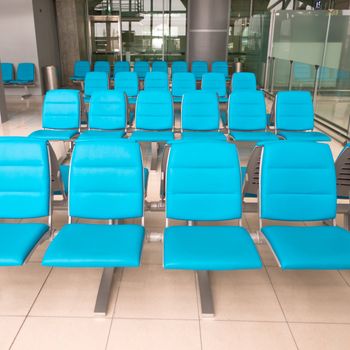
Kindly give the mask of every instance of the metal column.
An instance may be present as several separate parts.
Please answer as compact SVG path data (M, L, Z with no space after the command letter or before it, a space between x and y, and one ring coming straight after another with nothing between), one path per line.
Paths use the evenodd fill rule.
M115 268L105 268L102 275L99 288L94 311L96 313L103 314L107 314L110 294L111 293L113 278L115 270Z
M199 290L201 306L201 310L202 316L207 317L213 317L214 315L214 310L212 293L210 283L209 271L197 271L197 278Z

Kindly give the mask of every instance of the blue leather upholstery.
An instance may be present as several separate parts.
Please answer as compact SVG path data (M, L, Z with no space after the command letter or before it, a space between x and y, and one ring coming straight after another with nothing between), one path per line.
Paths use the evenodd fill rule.
M238 73L234 73L232 77L232 80L231 85L232 91L241 90L256 90L257 85L256 80L255 74L254 73L246 72L240 72Z
M278 140L277 136L269 132L264 132L267 126L266 109L264 94L262 91L254 90L238 90L232 92L229 99L228 114L228 121L230 134L236 141L255 141Z
M325 144L306 142L280 141L280 142L265 143L262 155L261 167L260 190L260 208L261 218L276 220L305 221L333 219L336 214L336 178L333 158L329 146Z
M3 83L6 84L10 83L14 78L14 71L13 64L11 63L7 63L3 62L5 63L1 63L1 75Z
M188 92L191 92L196 90L196 80L194 74L189 72L183 72L181 73L173 73L172 80L172 94L174 98L174 102L181 102L182 100L183 95Z
M0 266L16 266L23 265L27 257L40 240L49 229L48 225L40 223L23 223L19 224L9 223L0 223Z
M227 61L215 61L212 63L211 70L212 72L216 73L220 73L224 74L225 78L225 79L229 79L229 72L228 65Z
M148 91L141 91L138 96L136 106L136 129L153 130L172 130L174 121L172 98L170 92L165 90L152 90Z
M167 62L163 61L153 61L152 64L152 72L163 72L167 74L168 74L168 67Z
M19 63L17 69L16 80L11 81L11 83L16 84L30 84L34 83L35 77L35 67L33 63Z
M174 133L170 131L143 131L137 130L132 133L131 138L133 141L142 142L166 142L174 140Z
M164 268L169 269L213 270L225 270L252 269L261 268L262 264L253 242L246 230L242 227L224 226L173 226L165 229L164 240Z
M144 90L168 90L168 77L167 73L158 71L154 72L153 71L151 72L147 72L145 78L144 86Z
M312 226L306 227L274 226L263 227L262 232L268 240L280 264L283 269L350 269L350 235L348 231L342 228L333 226Z
M94 92L91 98L90 103L88 125L90 129L115 130L120 129L124 130L126 128L127 114L127 108L126 97L124 93L122 92L111 90L107 90L105 91L100 91Z
M76 61L74 65L74 72L73 76L70 77L70 80L77 81L82 81L85 79L86 73L90 72L91 69L89 61Z
M80 134L80 135L77 141L98 140L109 139L113 140L121 138L125 136L125 131L112 131L92 130L87 130Z
M293 132L284 131L280 131L279 133L278 131L278 135L287 140L294 141L307 141L326 142L330 142L331 138L325 134L321 132L313 132L315 131L307 132L297 132L293 131Z
M110 63L107 61L96 61L94 65L94 71L97 72L105 72L109 77L110 73Z
M43 266L72 267L136 267L140 265L141 254L144 236L144 227L137 225L125 225L81 224L69 224L64 226L48 248L42 262Z
M202 75L208 72L208 63L205 61L193 61L192 63L191 70L192 72L195 76L196 80L200 80L202 79Z
M226 137L223 133L214 131L215 132L203 132L199 131L194 132L189 131L181 133L181 139L184 140L194 140L192 141L199 140L219 140L226 141Z
M130 70L130 65L128 61L116 61L114 64L114 76L116 73L123 72L129 72Z
M176 73L181 73L188 72L188 65L186 61L173 61L172 64L172 76Z
M174 141L171 147L167 166L166 185L166 217L181 220L226 220L240 218L242 213L241 184L239 161L236 145L220 141L208 142L201 141L191 142ZM221 226L173 226L165 229L164 240L164 268L171 269L216 270L258 268L262 266L258 253L248 232L243 227Z
M150 71L150 67L148 62L146 61L136 61L134 65L134 72L136 72L140 80L144 80L146 73Z
M133 104L137 103L136 102L135 98L138 94L139 90L139 85L137 73L133 72L119 72L115 74L114 81L114 88L116 91L125 92L128 97L128 103Z
M183 220L227 220L241 217L241 189L240 168L237 151L235 145L219 141L209 141L181 142L174 141L171 146L168 162L166 181L166 212L168 218Z
M181 116L181 126L182 130L199 130L203 131L218 130L219 128L220 117L218 97L215 93L201 90L193 91L194 92L185 93L183 98Z
M225 77L223 73L205 73L202 77L202 87L201 85L202 90L206 91L210 91L216 93L219 97L220 102L227 102L227 96L226 81Z
M77 142L73 152L70 171L69 188L69 214L74 217L101 219L135 218L143 216L143 171L141 153L139 144L128 140L98 140L98 142Z
M45 140L58 141L69 141L78 134L78 130L57 130L41 129L43 130L38 130L33 132L28 136L32 137Z
M88 102L91 96L95 91L108 90L109 86L109 81L108 74L105 72L99 72L93 71L95 72L88 72L85 77L84 90L84 98L85 102Z

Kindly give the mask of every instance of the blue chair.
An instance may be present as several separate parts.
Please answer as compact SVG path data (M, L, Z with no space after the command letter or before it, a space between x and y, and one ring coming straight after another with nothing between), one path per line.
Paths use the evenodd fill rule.
M163 61L153 61L152 64L152 72L163 72L167 74L168 74L168 67L167 62Z
M33 132L29 136L48 140L65 141L69 141L79 133L80 123L80 113L81 109L80 100L80 94L78 90L69 90L61 89L59 90L51 90L47 92L44 99L42 117L42 129Z
M69 177L69 223L64 226L49 246L42 261L43 266L90 268L104 268L103 274L94 312L107 312L109 290L112 283L114 268L123 267L136 267L140 265L141 254L144 237L143 217L144 207L144 192L142 158L140 147L137 143L127 140L98 140L98 142L89 141L77 143L73 151ZM72 223L73 218L108 220L109 224ZM114 224L120 219L135 219L140 217L143 224Z
M266 131L267 127L266 107L265 102L264 94L262 91L254 90L238 90L232 92L229 99L228 110L228 127L230 136L232 136L235 141L243 141L254 142L279 140L278 136L270 132Z
M167 73L161 72L148 72L145 77L144 84L144 90L168 90L169 88L168 76Z
M108 90L109 88L109 81L108 74L105 72L88 72L86 75L84 85L84 102L88 103L90 100L91 96L94 92L104 90Z
M228 98L226 85L226 81L225 77L223 73L214 73L210 72L212 73L207 73L203 74L202 79L201 89L205 91L211 91L217 94L219 98L219 102L225 103L228 102Z
M172 91L173 101L176 103L181 103L182 101L183 95L186 93L191 92L196 90L196 82L194 74L190 72L183 72L181 73L173 73L172 80Z
M281 141L281 142L265 144L262 154L260 185L260 220L288 221L295 222L332 220L335 226L289 226L285 224L276 226L262 226L261 231L269 243L279 264L282 269L350 269L350 236L349 232L335 225L337 197L336 192L336 174L332 154L328 145L314 142Z
M234 73L232 77L231 86L232 91L241 90L256 90L257 86L255 74L254 73L246 72L240 72L238 73Z
M136 99L139 92L139 86L138 77L136 72L119 72L115 74L114 81L114 88L116 91L120 91L125 93L127 95L129 104L134 104L136 103Z
M181 113L181 138L186 140L191 139L193 140L198 139L226 140L225 135L219 132L220 118L220 114L218 98L215 93L201 90L197 90L189 93L185 93L183 97Z
M134 65L134 72L136 72L138 76L139 80L144 80L146 75L146 73L150 71L150 67L148 62L146 61L136 61Z
M199 81L202 79L202 75L208 72L208 63L205 61L193 61L192 63L191 70L193 74L194 74L197 81Z
M220 73L224 74L226 80L228 80L230 79L229 74L229 70L227 61L215 61L212 63L211 70L212 72L216 73Z
M84 140L103 139L108 138L115 139L123 137L125 133L127 121L127 108L126 95L122 92L111 90L107 90L105 91L98 91L93 93L90 101L90 105L88 123L88 130L81 134L78 139L79 141Z
M116 61L114 64L114 77L116 73L123 72L130 72L130 65L128 61Z
M24 264L33 250L40 242L46 238L46 234L50 231L51 216L50 201L50 168L47 144L43 141L22 137L0 137L0 218L15 220L48 217L48 224L42 223L9 223L0 223L0 266L16 266Z
M248 231L241 226L242 211L241 182L240 166L237 149L234 144L219 141L209 142L192 142L176 141L172 144L167 164L166 189L166 226L164 234L164 248L163 263L165 269L197 270L202 306L202 314L214 314L212 302L206 303L202 301L203 285L205 284L207 295L211 296L208 271L213 270L225 270L258 269L262 267L262 262ZM239 226L200 225L192 226L197 221L212 221L235 220L239 220ZM169 219L187 221L189 225L169 226Z
M90 62L88 61L76 61L74 65L74 71L73 76L70 77L70 80L75 81L84 81L86 74L87 73L91 71Z
M5 85L11 83L12 80L13 82L14 76L14 71L13 64L11 63L1 63L1 72L2 80Z
M137 99L136 108L136 115L135 119L136 129L131 135L131 139L141 142L167 142L174 139L173 128L174 122L174 118L172 98L169 91L161 90L153 90L147 91L145 90L140 92Z
M35 76L35 67L33 63L19 63L17 69L16 80L12 80L10 84L23 85L30 85L34 84Z
M276 133L284 139L298 141L320 141L327 142L331 141L330 137L320 132L312 131L314 127L314 112L311 94L307 91L285 91L277 93L275 103L275 127Z
M188 65L186 61L173 61L171 67L172 72L172 76L177 73L183 73L188 72Z
M97 72L103 72L107 73L108 77L110 76L110 69L111 71L110 63L107 61L96 61L94 65L94 71Z

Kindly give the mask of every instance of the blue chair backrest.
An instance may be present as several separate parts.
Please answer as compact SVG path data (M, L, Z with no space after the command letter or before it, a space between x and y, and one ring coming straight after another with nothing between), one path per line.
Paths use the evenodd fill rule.
M134 65L134 70L137 74L139 79L140 78L145 78L146 74L146 73L150 71L150 67L148 62L146 61L136 61Z
M312 99L310 92L306 91L284 91L279 93L278 91L275 102L275 119L276 129L281 130L290 130L294 131L312 130L314 127L314 113Z
M115 90L124 92L129 97L133 97L138 95L139 90L139 86L138 77L136 72L118 72L115 74L114 81L114 88Z
M16 81L30 82L34 82L35 76L35 67L33 63L19 63L17 69Z
M176 73L181 73L188 72L188 65L186 61L173 61L172 64L172 75L174 75Z
M238 73L234 73L232 77L231 88L232 86L232 91L239 90L256 90L257 85L256 80L255 74L254 73L246 72L240 72Z
M226 79L229 75L229 70L227 61L215 61L212 63L211 70L211 71L216 73L220 73L224 74L224 75Z
M80 112L81 108L80 103L80 94L78 90L58 89L60 90L51 90L47 92L45 96L43 105L42 122L42 127L50 129L78 129L80 125Z
M76 61L74 67L74 75L75 77L79 77L83 79L85 78L86 73L90 72L91 69L89 61Z
M236 219L240 218L242 213L241 184L241 180L240 167L237 150L235 145L221 141L198 141L194 142L184 141L176 141L171 146L167 164L166 187L166 217L181 220L223 220Z
M336 214L336 176L333 158L329 146L325 144L309 142L278 141L265 144L262 154L261 167L260 190L260 210L261 218L275 220L308 221L330 219L334 218Z
M147 72L145 78L144 85L144 89L147 90L168 90L169 88L168 77L167 73L161 72Z
M14 73L13 64L11 63L7 63L3 62L5 63L1 63L1 69L2 81L4 82L8 82L14 79Z
M168 67L167 62L163 61L153 61L152 64L152 72L161 72L168 73Z
M73 217L100 219L115 219L143 217L143 170L140 146L136 143L129 140L100 140L97 142L91 141L77 142L73 151L69 177L69 215Z
M124 93L112 90L107 90L105 91L98 91L93 94L90 101L89 116L88 120L89 128L94 129L103 129L107 130L124 129L126 128L127 112L127 108L126 97Z
M109 77L110 73L110 63L107 61L96 61L94 65L94 71L97 72L104 72L108 74Z
M86 96L91 96L93 92L101 90L108 90L109 86L109 82L108 75L106 72L88 72L85 77L84 89L85 95Z
M182 96L186 93L191 92L196 90L196 82L194 74L190 72L184 72L182 73L177 73L173 74L172 79L172 95L175 96Z
M201 131L218 130L219 128L219 123L220 117L218 97L215 93L199 90L188 93L185 93L183 97L181 115L181 129L184 130L203 130Z
M50 175L47 142L31 138L19 137L0 137L0 218L6 219L25 218L31 218L48 216L50 209Z
M168 130L173 128L174 121L173 106L172 97L169 91L161 90L152 90L148 91L141 91L137 97L135 118L136 118L136 129L155 130Z
M266 115L266 108L264 94L262 91L254 90L238 90L232 92L229 98L228 111L228 122L230 130L262 130L266 129L267 120Z
M220 97L224 97L227 96L226 81L225 77L223 73L204 73L202 77L202 84L201 89L207 91L211 91L215 93Z
M114 64L114 74L118 73L119 72L129 72L130 70L130 65L128 61L116 61Z
M193 60L191 69L192 73L194 73L196 80L201 80L203 74L208 72L208 63L205 61L194 61Z

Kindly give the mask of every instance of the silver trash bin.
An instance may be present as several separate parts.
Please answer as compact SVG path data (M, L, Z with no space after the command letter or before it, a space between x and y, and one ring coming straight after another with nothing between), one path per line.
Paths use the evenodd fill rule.
M58 83L57 70L55 66L51 65L49 66L47 66L43 67L43 71L44 81L45 91L51 90L58 89Z
M242 72L242 63L238 61L239 62L235 62L233 63L234 73Z

